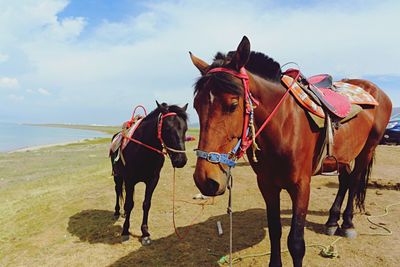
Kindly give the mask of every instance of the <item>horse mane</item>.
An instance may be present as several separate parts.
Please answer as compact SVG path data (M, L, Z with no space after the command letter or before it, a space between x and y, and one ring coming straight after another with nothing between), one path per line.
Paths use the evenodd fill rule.
M158 118L159 114L162 113L174 112L175 113L181 118L185 121L189 120L188 119L188 115L186 111L182 108L177 105L168 105L167 103L163 103L159 105L162 107L158 107L149 113L146 117L146 119L149 119Z
M250 71L250 72L258 75L270 81L280 83L280 79L282 74L280 64L277 62L272 58L262 53L258 52L251 52L249 60L247 64L246 65L246 69Z
M280 64L268 56L262 53L251 51L249 58L245 68L250 72L270 81L277 83L280 83L280 78L282 73ZM211 86L213 93L224 92L238 95L241 93L241 89L237 85L232 79L231 75L223 72L219 72L211 74L207 74L199 78L195 84L195 95L206 83ZM209 67L209 70L219 67L226 67L231 61L235 51L231 51L226 54L219 52L215 55L213 62Z

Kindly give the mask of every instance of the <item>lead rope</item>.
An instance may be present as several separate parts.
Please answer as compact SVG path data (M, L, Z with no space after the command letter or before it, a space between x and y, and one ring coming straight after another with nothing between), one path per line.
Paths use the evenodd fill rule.
M229 175L228 180L228 185L229 195L227 213L229 214L230 224L230 232L229 241L230 245L229 252L229 263L230 267L232 267L232 255L233 237L233 231L232 204L232 194L233 178L231 174L231 169L230 167L228 171Z
M209 203L207 199L206 201L199 203L195 203L187 201L180 201L195 205L200 205L201 209L198 215L193 218L189 225L182 234L178 231L175 220L175 204L176 200L175 197L176 191L175 193L176 175L176 168L172 168L174 169L173 174L173 183L172 202L173 202L172 207L172 217L174 230L177 236L180 240L183 240L188 234L195 221L199 219L203 213L206 205L214 205L214 198L212 198L212 203Z

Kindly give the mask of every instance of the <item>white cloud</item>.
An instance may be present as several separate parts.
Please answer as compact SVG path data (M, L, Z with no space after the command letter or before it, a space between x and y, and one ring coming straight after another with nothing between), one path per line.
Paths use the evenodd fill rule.
M50 92L47 90L43 88L39 88L37 91L39 94L48 96L49 94L50 96Z
M19 83L17 79L16 78L4 77L0 77L0 88L17 88L19 87Z
M0 55L6 55L8 76L15 77L18 86L23 88L27 98L35 98L27 108L51 108L55 106L69 117L72 108L80 114L88 114L88 118L95 119L92 115L96 109L97 122L102 124L106 118L116 123L129 116L133 106L141 103L150 109L155 106L154 99L182 104L192 101L192 85L199 74L189 61L188 50L210 63L217 50L224 52L235 49L244 34L250 38L252 49L266 53L281 63L296 61L307 75L324 72L347 76L386 75L400 75L399 60L400 36L396 27L400 24L400 1L366 1L341 1L315 4L296 8L273 1L175 1L147 4L147 10L141 14L126 16L119 21L107 21L95 26L93 31L82 36L86 26L90 23L89 19L78 17L60 19L58 15L68 4L66 0L12 1L0 0ZM34 88L42 88L42 94L49 97L36 99L39 90L26 89L24 85ZM4 68L5 64L0 64L0 74ZM51 94L43 87L52 88ZM107 107L114 107L113 113ZM9 108L21 109L17 106Z
M42 88L34 89L30 89L30 88L26 90L26 93L31 94L31 95L34 94L48 96L52 94L46 89Z
M0 63L6 62L8 59L9 58L7 54L0 53Z
M19 103L23 102L24 98L25 100L24 96L12 94L8 95L8 98L14 103Z

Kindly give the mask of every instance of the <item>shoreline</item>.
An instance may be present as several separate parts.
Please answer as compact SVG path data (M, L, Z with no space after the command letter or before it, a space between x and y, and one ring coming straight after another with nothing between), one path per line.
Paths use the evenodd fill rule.
M116 126L101 125L97 125L91 124L93 125L87 124L64 124L62 123L58 124L54 123L42 124L38 124L26 123L22 125L39 127L58 128L74 129L81 130L95 131L98 132L105 134L113 134L118 131L119 131L120 127Z
M39 124L25 123L21 125L41 127L59 128L70 129L83 130L97 132L103 135L108 135L112 136L112 132L113 133L117 131L118 127L114 126L98 125L71 124ZM0 154L8 154L12 153L34 151L39 150L44 148L48 148L56 146L63 146L72 144L76 144L83 143L87 141L92 141L103 138L109 138L105 136L103 137L91 137L80 139L43 144L33 145L29 145L25 147L15 148L8 150L0 151Z
M7 154L23 152L36 151L41 149L54 147L57 146L64 146L74 144L78 144L82 143L99 139L105 138L107 137L95 137L91 138L87 138L73 141L62 142L49 144L37 145L20 148L14 149L10 151L0 152L1 153Z

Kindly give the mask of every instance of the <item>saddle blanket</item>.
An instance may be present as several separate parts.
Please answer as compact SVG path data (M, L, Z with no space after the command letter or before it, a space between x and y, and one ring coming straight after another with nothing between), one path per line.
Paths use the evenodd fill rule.
M140 119L134 121L129 128L125 128L126 123L124 123L122 131L117 134L112 141L110 147L110 155L115 152L120 148L121 148L121 152L126 147L130 140L128 138L124 138L127 137L132 138L133 134L140 124L143 119L144 118L140 118Z
M347 103L353 104L364 105L371 105L375 106L379 104L378 103L373 96L360 87L343 81L333 82L334 91L330 89L326 88L318 88L322 95L327 96L334 100L337 108L341 106L340 100L344 98L334 99L334 93L340 95L340 97L345 97ZM291 92L300 104L301 106L317 116L321 118L325 118L325 113L322 107L313 100L302 88L293 78L287 75L283 75L281 79L288 89L290 87ZM351 110L349 107L349 112ZM347 114L346 115L341 117L345 117Z

